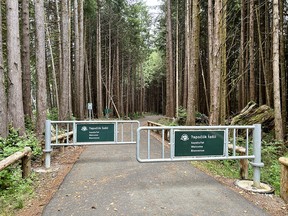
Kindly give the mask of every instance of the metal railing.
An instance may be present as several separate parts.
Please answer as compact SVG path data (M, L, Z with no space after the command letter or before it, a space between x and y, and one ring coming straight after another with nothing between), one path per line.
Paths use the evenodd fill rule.
M255 188L260 186L260 168L265 165L261 162L261 124L256 124L251 126L193 126L185 127L174 126L168 127L169 126L158 127L160 126L152 127L138 127L137 134L136 156L138 161L143 163L152 162L165 162L188 161L218 160L253 159L250 163L253 167L253 179ZM205 140L200 142L194 142L197 143L201 143L197 146L191 144L191 151L186 154L182 155L175 152L176 147L181 144L174 145L178 142L175 138L175 134L179 131L186 135L183 140L189 139L189 132L197 132L205 131L205 133L220 131L220 135L223 131L223 149L219 149L224 153L212 155L210 152L208 156L204 154L200 155L196 155L190 154L197 147L201 148L205 148ZM240 138L239 134L241 134L241 141L246 149L246 153L241 155L237 155L236 148ZM165 131L169 131L169 142L165 141ZM160 131L160 136L153 136L153 131ZM232 153L229 153L228 148L232 146ZM200 151L205 152L202 149ZM249 149L253 149L250 152ZM193 143L191 141L186 141Z
M51 161L51 156L52 148L58 146L71 146L94 145L109 145L132 144L136 144L136 131L140 126L140 122L132 120L119 120L115 121L111 120L99 121L54 121L46 120L45 137L45 147L44 151L45 155L45 167L50 169ZM64 142L60 142L60 139L66 141ZM51 137L53 133L54 137Z

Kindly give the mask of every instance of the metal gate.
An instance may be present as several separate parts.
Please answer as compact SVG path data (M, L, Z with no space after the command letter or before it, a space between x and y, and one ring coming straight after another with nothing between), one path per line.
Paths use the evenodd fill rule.
M119 120L115 121L111 120L103 121L54 121L46 120L45 139L45 167L50 169L51 160L51 156L52 148L56 146L98 145L111 145L136 144L136 131L140 126L140 122L133 120ZM64 139L66 142L60 142L60 139Z
M157 162L195 161L210 160L246 159L253 159L250 163L253 167L253 180L256 187L260 185L260 168L265 165L261 162L261 124L256 124L251 126L200 126L178 127L180 126L164 127L153 126L147 127L140 127L137 131L137 145L136 156L138 161L142 163ZM236 155L236 148L240 143L246 150L244 155ZM231 146L232 152L227 149ZM159 133L158 137L153 133ZM168 142L166 140L168 136Z

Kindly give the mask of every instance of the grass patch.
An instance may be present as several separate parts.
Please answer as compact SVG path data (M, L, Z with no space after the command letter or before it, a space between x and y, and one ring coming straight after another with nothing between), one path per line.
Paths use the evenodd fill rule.
M272 141L268 142L266 141L262 141L262 162L264 163L264 167L261 170L261 182L265 182L272 186L275 190L275 194L279 195L280 191L280 180L281 166L278 161L279 157L285 156L288 157L288 151L279 144ZM224 160L222 161L212 161L192 162L193 165L214 175L217 175L229 178L240 179L240 164L238 160ZM253 167L249 164L249 179L253 179Z
M11 172L10 168L3 170L7 173L10 173L9 177L12 176L13 178L8 187L4 189L1 189L0 194L0 215L14 215L15 212L19 209L23 208L26 201L30 199L30 198L34 196L34 182L36 182L36 175L30 175L32 176L26 179L22 179L22 175L20 167L18 166L12 171ZM1 175L2 177L2 173L1 171Z

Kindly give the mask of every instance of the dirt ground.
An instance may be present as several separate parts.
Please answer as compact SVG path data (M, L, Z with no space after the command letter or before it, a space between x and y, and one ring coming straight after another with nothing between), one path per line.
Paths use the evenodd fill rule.
M42 165L38 162L32 164L33 169L38 175L38 180L36 183L36 187L35 196L24 205L26 206L15 214L18 216L38 216L42 215L42 212L44 208L48 203L58 189L65 177L69 172L73 166L73 165L77 160L85 147L64 147L66 148L53 149L52 155L51 164L52 169L47 172Z
M34 164L33 167L34 171L38 173L39 175L35 197L31 200L26 203L25 207L17 212L16 216L37 216L41 215L44 208L46 204L48 204L50 200L58 189L60 185L65 177L69 172L81 154L85 147L67 147L63 149L54 150L52 157L51 166L53 170L49 172L44 172L45 170L39 164ZM238 193L261 208L265 209L268 212L273 216L288 216L288 204L285 204L283 200L277 196L270 194L258 194L250 192L245 191L239 188L234 185L235 179L231 179L225 178L218 176L212 176L216 179L223 184L227 185L231 189Z

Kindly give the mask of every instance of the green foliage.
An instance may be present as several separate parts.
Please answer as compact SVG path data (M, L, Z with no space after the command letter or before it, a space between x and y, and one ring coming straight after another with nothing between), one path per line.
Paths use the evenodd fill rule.
M38 145L38 141L34 135L30 135L26 137L21 137L19 136L17 131L12 128L11 128L8 136L6 139L0 138L0 160L2 160L7 157L18 151L24 151L22 150L26 147L30 147L32 149L33 155L34 158L40 155L41 155L42 151L40 146ZM11 187L18 180L19 174L19 172L21 177L21 173L20 166L17 164L11 166L0 172L0 188L2 189L6 189Z
M33 189L32 185L34 176L26 179L22 179L22 173L19 161L0 172L0 215L9 215L16 209L22 208L24 201L33 193ZM38 143L38 141L34 135L30 134L24 137L19 136L17 131L12 128L10 128L8 137L6 139L0 138L0 161L18 151L23 151L24 147L30 147L33 152L33 158L38 157L42 152L41 148Z
M187 114L187 110L183 107L180 106L178 109L178 118L177 120L179 125L184 125L186 124Z
M26 131L32 132L35 128L35 127L34 123L30 117L26 116L25 117L25 125Z
M143 114L139 112L136 112L129 115L130 120L131 119L139 119L144 117L144 115Z
M47 111L47 119L54 121L58 120L58 109L55 107L51 108Z
M14 173L11 178L11 183L9 187L5 189L1 189L0 192L0 215L12 215L15 210L23 208L25 200L26 200L33 195L33 180L35 179L35 175L27 179L22 179L20 170L18 169L17 168L17 172L13 171ZM0 179L2 179L1 175Z
M35 157L39 156L41 153L41 146L39 146L37 138L32 134L27 135L24 137L19 136L18 131L12 128L10 128L8 136L6 139L4 139L0 137L0 160L2 160L5 158L18 151L24 151L22 150L26 147L30 147L32 150L34 158Z
M177 121L176 123L175 119L167 118L162 118L158 120L158 123L166 126L178 126Z
M178 111L178 115L177 122L179 125L186 125L187 114L187 110L183 107L179 107ZM206 115L199 112L196 112L195 115L195 120L197 125L202 124L207 125L208 121L208 117Z
M153 86L158 82L162 80L165 75L165 68L164 64L165 64L162 57L162 53L158 51L154 50L150 55L147 60L144 64L143 69L145 82L145 86L148 87L152 85L153 83Z
M262 162L264 163L264 167L261 170L261 182L265 182L274 187L276 195L280 193L280 174L281 166L278 161L279 157L284 156L288 156L287 149L283 149L283 146L279 145L279 143L273 141L269 141L263 140L262 143ZM223 161L218 161L196 162L191 163L203 169L207 170L215 175L219 175L224 176L230 178L240 178L239 171L239 162L236 160L227 160ZM253 179L253 170L252 166L249 166L249 179ZM238 138L237 145L244 146L245 140Z

